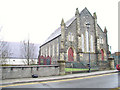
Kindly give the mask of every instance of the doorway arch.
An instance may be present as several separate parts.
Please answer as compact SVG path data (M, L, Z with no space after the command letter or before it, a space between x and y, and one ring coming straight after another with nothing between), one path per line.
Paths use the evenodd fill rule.
M104 58L104 51L105 50L101 49L101 59L103 62Z
M74 61L74 52L72 48L69 48L68 53L68 61Z

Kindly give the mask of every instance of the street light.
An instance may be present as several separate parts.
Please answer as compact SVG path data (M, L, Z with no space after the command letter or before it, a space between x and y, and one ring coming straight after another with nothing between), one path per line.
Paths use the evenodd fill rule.
M89 49L89 73L91 68L90 61L90 46L89 33L90 23L88 21L86 24L88 33L88 37Z

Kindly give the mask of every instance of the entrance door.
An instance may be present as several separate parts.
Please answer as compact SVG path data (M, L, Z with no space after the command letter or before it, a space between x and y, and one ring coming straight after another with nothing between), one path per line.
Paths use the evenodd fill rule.
M104 60L104 52L102 48L101 51L101 57L102 55L101 59Z
M74 53L72 48L71 47L68 51L68 61L74 61L73 57L74 58L73 52Z

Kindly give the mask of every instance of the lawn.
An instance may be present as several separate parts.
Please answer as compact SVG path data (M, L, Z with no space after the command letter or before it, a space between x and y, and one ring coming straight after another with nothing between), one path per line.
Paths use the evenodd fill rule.
M67 72L74 71L86 71L90 69L86 69L76 68L65 68L66 73Z

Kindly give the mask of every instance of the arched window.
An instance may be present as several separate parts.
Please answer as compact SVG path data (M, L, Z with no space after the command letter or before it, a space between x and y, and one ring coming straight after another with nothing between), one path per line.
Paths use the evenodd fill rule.
M59 54L59 44L57 42L57 57Z
M99 43L102 44L103 44L103 39L101 35L99 38Z
M74 39L74 37L72 33L70 31L68 35L68 40L71 41L75 40Z
M86 29L86 35L85 33L86 37L86 52L89 52L89 40L88 35L88 31Z
M84 35L82 33L81 37L82 41L82 52L84 52Z
M53 46L53 57L54 55L54 44Z
M49 46L49 57L50 55L50 44Z
M45 48L43 48L43 56L45 56Z
M90 43L91 47L91 52L93 52L93 37L92 34L90 40L91 38L91 45Z
M47 46L46 49L45 53L46 51L46 58L47 56Z

